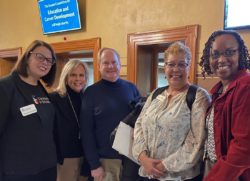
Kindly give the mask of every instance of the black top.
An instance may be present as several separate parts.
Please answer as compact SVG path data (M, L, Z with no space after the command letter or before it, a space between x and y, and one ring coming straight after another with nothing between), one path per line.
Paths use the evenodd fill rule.
M46 169L51 168L56 166L56 152L53 133L54 123L54 117L55 113L54 108L51 103L45 90L39 82L37 86L33 86L22 81L16 72L13 72L12 74L0 80L0 103L1 101L0 110L0 172L11 175L25 175L36 174ZM22 115L21 108L25 108L25 106L33 106L32 110L37 109L33 112L27 112L26 110L27 115Z
M91 169L94 169L100 166L99 158L120 158L118 152L113 149L110 140L110 134L116 127L119 123L131 110L129 103L136 99L140 96L138 91L136 87L131 83L121 79L119 79L115 82L110 82L105 80L101 80L93 85L87 88L84 93L81 111L80 119L82 142L86 158L90 165Z
M78 93L73 90L68 86L67 87L67 91L69 95L72 102L73 106L79 120L80 115L80 111L82 100L83 92Z
M67 92L69 93L64 96L59 95L59 93L55 92L51 93L50 96L52 102L55 106L56 110L56 137L57 149L58 159L59 163L62 163L64 157L65 158L72 158L81 157L83 154L81 143L79 135L79 122L78 124L79 117L79 113L81 105L81 101L82 93L77 93L68 87L67 88Z

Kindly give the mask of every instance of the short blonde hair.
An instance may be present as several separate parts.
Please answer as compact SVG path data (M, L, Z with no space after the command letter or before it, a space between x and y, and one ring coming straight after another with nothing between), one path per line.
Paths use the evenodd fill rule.
M165 55L165 61L166 61L169 55L184 54L188 64L190 63L191 59L191 53L189 48L181 42L177 41L179 42L175 42L170 45L164 53Z
M66 86L67 82L66 83L68 75L74 70L72 69L74 69L80 65L84 67L86 83L87 84L89 76L88 73L88 68L87 64L78 59L72 59L74 60L69 60L64 66L62 70L61 75L59 81L58 88L57 86L56 90L61 96L65 96L67 92Z

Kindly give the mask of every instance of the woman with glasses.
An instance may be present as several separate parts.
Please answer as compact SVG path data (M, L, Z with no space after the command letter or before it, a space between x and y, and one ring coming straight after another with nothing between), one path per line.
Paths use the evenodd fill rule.
M40 81L41 79L45 86L52 86L55 77L56 69L55 61L56 57L54 51L50 45L42 41L36 40L29 46L22 56L20 60L18 60L11 74L5 77L0 80L0 159L0 181L56 181L56 151L53 133L55 112L54 108L49 99L46 91Z
M200 175L200 165L203 154L203 146L205 138L205 121L204 121L206 110L209 104L210 100L208 93L204 89L197 87L196 94L191 110L188 106L186 99L190 85L188 81L189 70L191 58L191 54L189 48L184 45L180 42L177 42L170 45L168 49L165 52L165 65L164 67L165 75L169 84L163 92L154 99L152 99L154 92L149 96L145 104L141 113L136 122L134 132L133 156L141 163L139 174L144 177L144 181L152 180L156 181L159 180L163 181L168 180L185 180L198 181L202 179Z
M51 100L56 107L57 116L56 123L56 130L58 137L58 156L59 160L58 169L58 176L57 181L86 181L88 176L90 175L90 169L86 161L87 160L82 160L83 155L83 151L81 145L80 135L79 130L79 121L80 111L83 93L86 87L88 79L88 69L86 64L78 59L70 60L64 65L60 78L58 86L56 89L56 91L50 94ZM80 167L83 163L83 169L85 178L80 177Z
M204 77L205 77L205 74L213 74L221 80L211 89L212 99L212 104L207 113L206 124L208 132L205 149L206 167L206 173L209 174L205 177L205 181L212 181L216 180L225 181L236 181L237 179L241 181L250 181L250 159L249 155L250 151L250 146L249 142L250 138L250 116L249 112L250 102L250 74L245 70L250 69L250 58L248 50L239 34L234 31L223 31L219 30L212 33L205 45L200 64L202 68Z

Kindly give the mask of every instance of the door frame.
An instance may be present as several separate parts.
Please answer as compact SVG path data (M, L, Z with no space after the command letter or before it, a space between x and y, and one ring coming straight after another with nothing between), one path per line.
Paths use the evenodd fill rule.
M98 52L101 47L101 38L99 37L95 38L88 39L80 40L79 40L63 42L51 43L51 45L55 51L55 53L61 53L73 51L90 50L94 51L93 52L93 60L94 78L94 82L100 80L100 74L98 70L98 66L97 57Z
M189 81L194 84L198 83L197 82L196 73L197 70L196 65L197 65L196 58L197 43L198 31L199 25L190 25L186 26L174 28L164 30L152 31L140 33L134 33L128 34L128 50L127 75L127 79L137 85L137 67L138 69L137 50L138 46L143 45L149 45L166 43L170 43L176 41L184 41L186 45L190 48L192 59L190 67L189 77Z
M7 58L12 57L10 58L16 57L18 59L21 57L22 53L22 48L20 47L16 47L18 48L14 48L4 49L0 50L0 58Z
M20 47L16 47L18 48L12 48L4 49L0 50L0 58L5 59L12 58L16 59L17 62L20 58L22 54L22 48ZM2 67L0 69L0 77L4 76L6 74L3 74Z

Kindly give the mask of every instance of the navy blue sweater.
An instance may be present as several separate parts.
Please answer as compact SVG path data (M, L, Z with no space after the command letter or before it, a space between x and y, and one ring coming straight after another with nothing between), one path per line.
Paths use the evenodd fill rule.
M101 165L99 159L102 158L120 158L118 152L113 149L110 140L110 134L116 127L119 123L131 110L129 104L132 101L138 99L140 96L138 91L134 84L124 80L119 79L115 82L110 82L105 80L101 80L93 85L87 88L84 93L81 110L80 117L80 130L82 138L82 143L84 150L86 158L90 165L91 169L96 169Z

